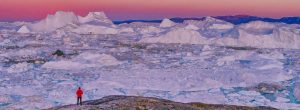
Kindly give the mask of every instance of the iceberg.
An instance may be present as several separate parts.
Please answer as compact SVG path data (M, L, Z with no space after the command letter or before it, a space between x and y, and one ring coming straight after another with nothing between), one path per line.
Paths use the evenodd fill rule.
M164 18L160 25L160 27L165 28L174 26L176 23L175 23L169 19L165 18L165 20Z
M16 32L21 33L30 33L30 29L26 26L25 25L23 26Z

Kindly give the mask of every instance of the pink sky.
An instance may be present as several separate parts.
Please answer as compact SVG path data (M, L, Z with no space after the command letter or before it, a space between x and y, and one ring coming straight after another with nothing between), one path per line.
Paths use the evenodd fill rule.
M277 17L275 18L286 16L300 16L300 0L0 0L0 21L7 20L35 20L45 18L48 14L52 14L59 10L68 11L72 11L82 16L86 14L91 11L103 11L111 18L115 20L134 19L157 19L175 17L197 17L206 16L229 15L236 15L240 14L260 16L267 17Z

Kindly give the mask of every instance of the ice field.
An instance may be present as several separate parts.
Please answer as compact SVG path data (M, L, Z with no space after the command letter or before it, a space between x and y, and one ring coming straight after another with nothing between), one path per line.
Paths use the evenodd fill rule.
M83 100L97 99L109 95L127 95L148 96L168 99L181 102L199 102L217 104L227 104L253 106L269 106L280 109L300 109L300 25L257 21L244 24L236 25L210 17L200 21L187 20L183 23L175 23L168 19L164 19L161 23L146 23L138 22L127 24L114 25L102 12L92 12L84 17L78 16L71 12L59 12L42 20L34 22L26 22L0 23L0 109L42 109L76 102L75 91L79 85L85 90ZM64 54L56 54L59 49Z

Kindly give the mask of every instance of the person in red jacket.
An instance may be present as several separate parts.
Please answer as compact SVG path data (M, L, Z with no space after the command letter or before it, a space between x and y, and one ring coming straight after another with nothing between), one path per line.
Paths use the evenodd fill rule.
M79 87L76 92L77 98L77 105L80 105L78 104L82 105L82 98L83 92L81 88Z

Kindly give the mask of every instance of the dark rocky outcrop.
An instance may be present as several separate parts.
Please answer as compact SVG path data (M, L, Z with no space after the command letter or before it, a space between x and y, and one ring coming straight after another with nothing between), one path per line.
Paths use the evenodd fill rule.
M57 50L51 55L64 56L65 55L63 51L59 50Z
M201 103L185 103L175 102L168 100L149 97L129 96L109 96L96 100L86 101L82 103L84 104L80 106L76 105L69 105L51 108L46 110L276 110L275 108L267 107L248 107L244 106L226 105L207 104Z

